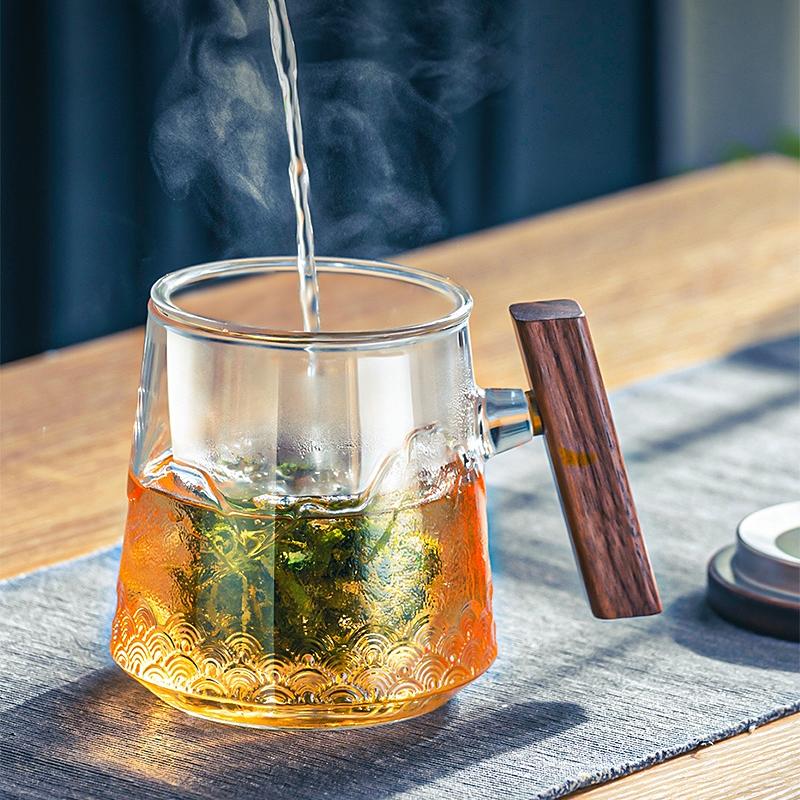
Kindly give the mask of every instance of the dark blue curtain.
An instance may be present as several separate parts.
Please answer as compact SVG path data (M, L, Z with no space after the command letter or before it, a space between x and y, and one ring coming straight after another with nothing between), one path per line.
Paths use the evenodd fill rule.
M193 195L179 202L166 196L151 165L150 142L160 92L178 50L178 29L170 10L153 0L2 0L2 196L1 355L4 362L142 323L149 284L164 272L231 252ZM443 236L461 234L641 183L655 177L654 14L649 0L519 0L500 3L508 39L507 78L501 87L455 117L456 154L433 188L447 220ZM316 42L299 41L301 58L326 58L318 30ZM285 250L285 237L276 237L274 253ZM424 244L425 235L403 246Z

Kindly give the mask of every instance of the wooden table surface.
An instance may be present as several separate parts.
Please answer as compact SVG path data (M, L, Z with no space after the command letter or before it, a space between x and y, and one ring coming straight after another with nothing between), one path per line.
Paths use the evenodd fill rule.
M512 302L563 297L579 299L586 311L609 388L727 353L743 345L797 330L800 300L800 165L782 157L762 157L673 179L405 254L398 260L450 276L467 287L475 298L472 332L477 378L483 386L522 386L524 380L506 307ZM124 492L143 336L137 329L6 365L0 371L0 577L12 576L113 544L121 537L126 502ZM582 794L587 798L764 798L789 797L800 773L797 749L788 743L800 734L800 714L765 727ZM228 288L220 300L221 313L235 314L252 300ZM753 755L772 762L767 769L755 769Z

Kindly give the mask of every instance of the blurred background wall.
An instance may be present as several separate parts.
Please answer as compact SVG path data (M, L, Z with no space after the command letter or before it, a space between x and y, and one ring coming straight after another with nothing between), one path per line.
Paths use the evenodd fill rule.
M436 238L458 235L732 158L773 150L797 155L800 21L795 0L497 0L507 32L507 76L499 88L454 117L456 154L432 187L447 223ZM167 197L155 175L150 156L150 140L161 89L178 50L178 25L166 4L145 0L4 0L2 7L2 195L1 354L4 362L142 323L149 284L167 270L237 252L193 196L180 201ZM284 254L292 237L289 229L261 239L261 254ZM374 244L339 255L385 255L385 249ZM298 36L301 60L321 55ZM423 244L431 236L422 234L401 241L404 248ZM298 4L288 0L296 32ZM288 185L276 189L289 203ZM185 15L201 2L180 6ZM321 168L309 158L312 177ZM394 0L362 0L388 4Z

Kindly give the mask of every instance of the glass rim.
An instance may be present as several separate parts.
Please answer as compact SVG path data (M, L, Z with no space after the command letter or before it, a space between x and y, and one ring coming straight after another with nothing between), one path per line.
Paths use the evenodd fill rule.
M385 278L401 281L434 291L449 298L453 306L449 312L436 318L412 325L367 330L310 332L299 330L279 330L242 324L193 313L179 306L173 299L175 293L220 277L242 277L264 273L297 271L297 256L272 256L229 259L193 265L165 274L154 283L150 291L151 307L168 322L195 331L225 339L247 340L305 347L316 344L343 345L373 344L415 338L457 327L469 317L474 301L466 289L447 277L421 269L373 259L318 257L315 261L319 273L341 273Z

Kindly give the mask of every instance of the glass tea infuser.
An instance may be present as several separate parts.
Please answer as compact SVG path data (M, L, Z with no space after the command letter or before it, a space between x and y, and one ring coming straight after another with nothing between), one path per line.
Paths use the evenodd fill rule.
M543 433L588 599L596 617L615 618L659 613L660 603L585 318L578 304L569 300L515 304L510 308L532 389L479 389L474 382L468 324L473 300L461 286L429 272L372 261L318 259L317 269L331 315L322 331L294 330L280 299L279 282L297 278L295 258L235 260L197 266L167 275L156 283L151 294L128 487L129 506L110 647L116 663L166 702L186 712L225 722L261 726L311 727L368 724L411 717L435 709L489 668L496 655L483 471L486 459ZM238 322L213 317L222 296L231 297L229 279L235 279L242 307ZM358 329L357 309L380 309L386 326L372 330Z

